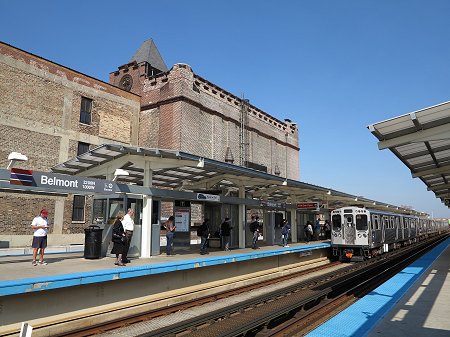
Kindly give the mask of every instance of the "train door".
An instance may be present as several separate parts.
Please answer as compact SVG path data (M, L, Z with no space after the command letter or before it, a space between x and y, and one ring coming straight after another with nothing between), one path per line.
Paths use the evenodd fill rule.
M400 218L399 219L399 239L400 241L404 240L404 218L402 217Z
M386 241L386 231L389 227L389 217L387 216L381 216L382 220L381 223L382 229L381 227L382 235L382 242L385 243Z
M380 244L382 241L381 220L381 216L377 214L373 214L372 217L371 225L372 237L372 245L376 246Z
M343 226L344 234L344 243L347 245L354 245L356 240L356 229L355 220L353 212L351 213L346 213L347 210L344 210L344 222Z
M404 239L408 239L410 237L409 228L409 218L404 218Z
M411 238L415 238L417 235L417 223L416 219L410 219L410 236Z
M397 216L395 216L395 225L394 223L395 229L395 241L399 241L400 229L400 218Z
M384 232L384 238L383 242L386 243L391 243L395 241L395 233L394 220L394 216L383 216L384 222L383 220L384 226L383 225Z

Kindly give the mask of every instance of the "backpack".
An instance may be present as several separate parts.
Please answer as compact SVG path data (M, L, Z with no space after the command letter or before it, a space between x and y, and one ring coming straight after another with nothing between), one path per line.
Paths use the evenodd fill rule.
M203 233L203 230L201 225L197 230L197 236L200 236L201 237Z

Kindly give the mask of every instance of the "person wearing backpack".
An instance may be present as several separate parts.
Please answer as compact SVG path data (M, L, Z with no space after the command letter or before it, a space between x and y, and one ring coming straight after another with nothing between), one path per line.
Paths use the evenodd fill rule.
M198 230L197 233L201 238L200 250L200 254L202 255L209 254L207 251L207 244L209 236L209 219L205 218L204 221Z
M313 234L313 230L312 223L309 221L308 220L305 226L304 225L304 229L305 235L306 243L310 243L309 242L312 238Z

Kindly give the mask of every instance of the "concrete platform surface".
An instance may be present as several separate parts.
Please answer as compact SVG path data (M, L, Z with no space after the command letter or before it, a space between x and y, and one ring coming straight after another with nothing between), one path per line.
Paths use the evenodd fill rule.
M364 336L369 337L394 336L398 337L407 336L423 337L428 336L439 337L450 336L450 277L449 273L450 259L450 237L448 239L354 304L307 335L309 337L355 337Z
M11 295L80 285L162 273L242 261L279 255L297 253L301 256L307 256L312 250L330 247L329 241L318 241L310 244L300 243L292 244L288 247L274 246L264 246L257 250L249 248L232 250L227 252L219 250L210 250L210 255L200 255L196 246L189 251L181 252L173 256L160 255L155 257L134 259L124 267L119 267L114 265L115 258L109 257L98 259L83 259L83 252L55 254L46 254L45 259L49 265L31 266L31 256L27 255L4 256L0 258L0 262L2 273L0 273L0 296Z

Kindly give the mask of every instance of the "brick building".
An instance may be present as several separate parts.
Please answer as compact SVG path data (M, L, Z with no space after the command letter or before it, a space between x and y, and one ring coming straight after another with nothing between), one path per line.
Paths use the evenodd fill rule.
M41 171L47 171L53 166L89 149L89 147L106 143L119 143L136 145L138 141L138 125L140 106L139 96L24 51L4 43L0 43L0 144L0 167L6 168L8 154L13 151L19 152L28 156L28 161L15 166ZM83 196L55 197L0 192L0 241L7 241L20 246L20 235L24 235L25 244L30 244L32 230L29 224L42 208L48 208L51 213L53 242L64 241L67 234L82 233L86 222L90 221L90 204Z
M4 43L0 43L0 140L0 166L6 168L8 154L14 150L28 156L27 162L17 166L46 172L53 166L103 143L117 143L179 150L210 158L246 166L293 179L299 179L299 159L298 128L288 120L280 121L247 101L232 94L197 75L185 64L176 64L169 71L152 40L144 42L128 63L119 67L117 71L111 73L109 84ZM43 208L49 209L52 216L52 244L82 242L84 226L91 221L91 201L81 196L49 196L9 193L2 191L0 195L0 241L8 241L12 246L29 245L31 238L30 220Z
M262 170L297 180L300 178L299 169L299 157L298 130L295 124L288 120L281 121L252 105L248 101L236 96L195 74L187 64L176 64L168 71L153 41L149 40L144 42L128 63L119 67L117 71L110 74L110 83L140 95L141 99L141 108L139 128L139 145L145 146L180 150L202 156Z

